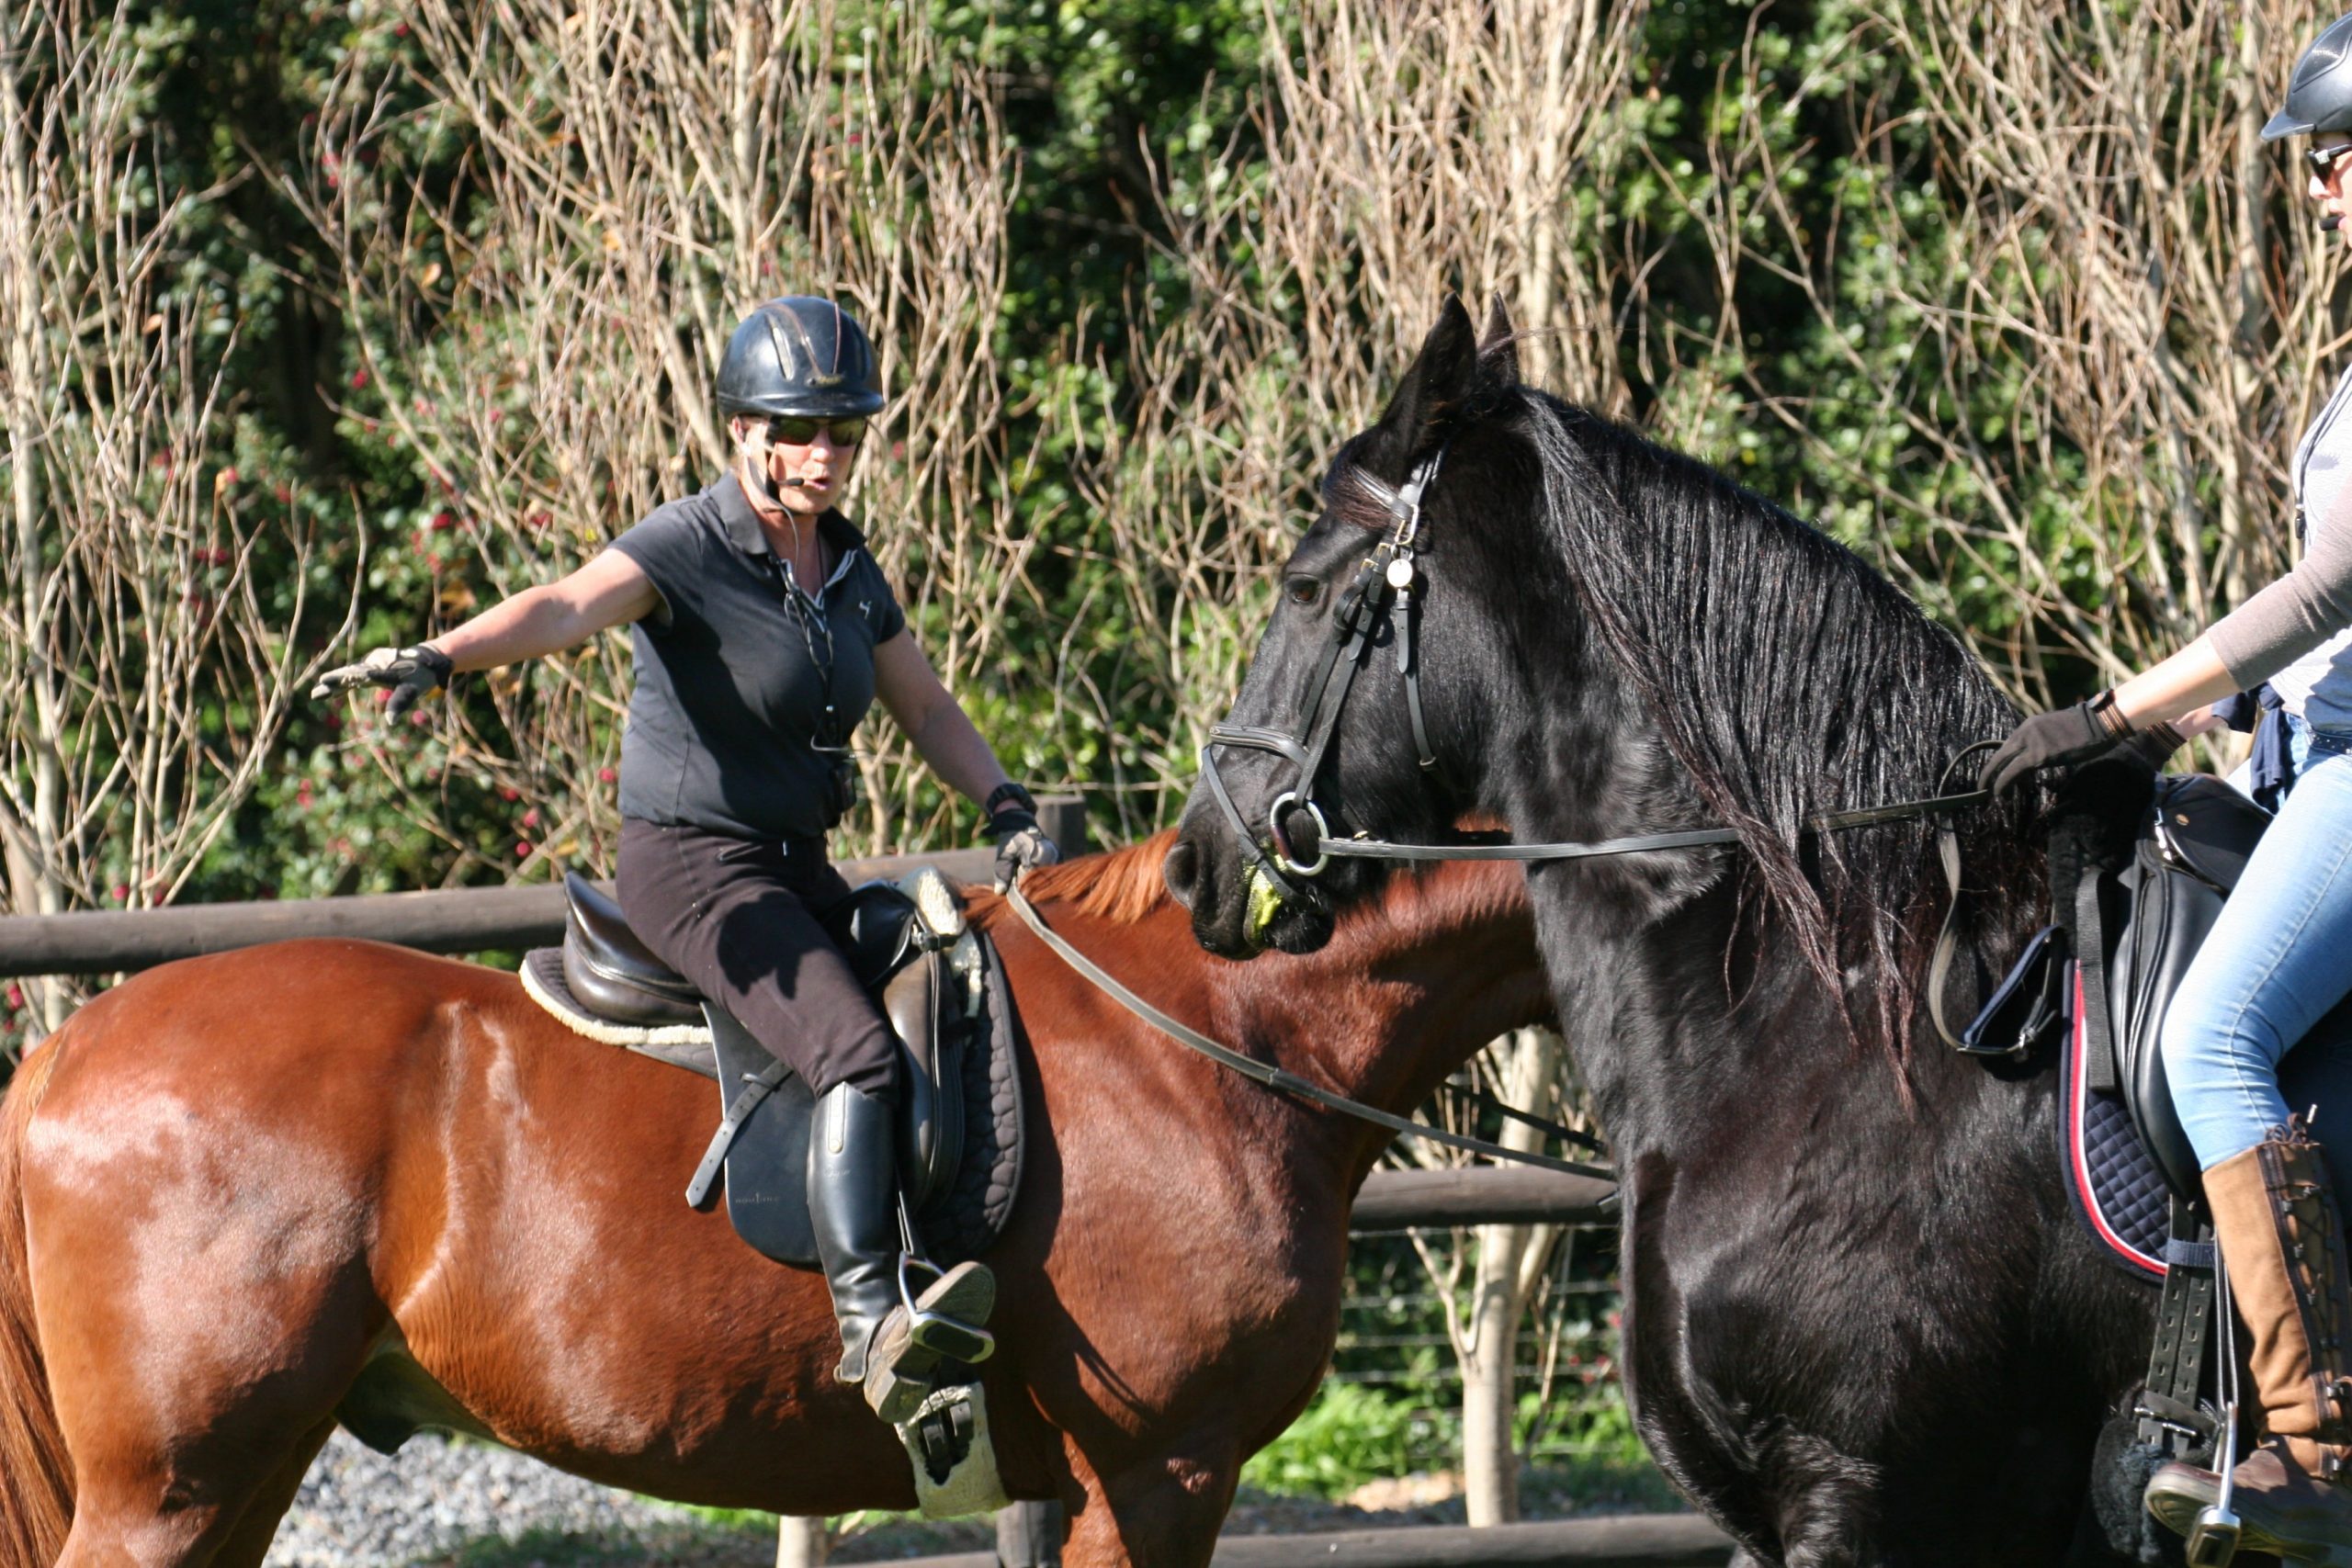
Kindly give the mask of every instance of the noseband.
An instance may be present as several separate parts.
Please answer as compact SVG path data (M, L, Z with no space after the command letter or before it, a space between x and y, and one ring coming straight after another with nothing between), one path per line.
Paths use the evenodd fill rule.
M1445 457L1442 445L1396 490L1360 468L1350 475L1385 506L1392 526L1333 607L1330 642L1310 685L1311 694L1299 732L1225 723L1214 726L1201 752L1202 774L1230 826L1244 859L1284 900L1298 900L1304 890L1290 879L1311 880L1327 869L1332 838L1330 823L1313 794L1346 696L1359 670L1368 663L1384 626L1394 630L1397 669L1404 681L1410 726L1421 769L1437 766L1423 716L1416 646L1418 567L1415 562L1423 501ZM1294 786L1275 795L1268 810L1269 853L1245 821L1217 772L1215 753L1219 745L1273 751L1298 769ZM1317 834L1314 859L1301 862L1295 854L1283 821L1293 807L1307 812Z

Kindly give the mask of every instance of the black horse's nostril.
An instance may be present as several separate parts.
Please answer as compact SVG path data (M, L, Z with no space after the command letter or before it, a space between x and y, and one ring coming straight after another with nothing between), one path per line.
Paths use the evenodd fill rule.
M1170 894L1181 906L1188 909L1192 908L1199 876L1200 860L1196 849L1188 841L1180 840L1170 850L1163 862L1163 879Z

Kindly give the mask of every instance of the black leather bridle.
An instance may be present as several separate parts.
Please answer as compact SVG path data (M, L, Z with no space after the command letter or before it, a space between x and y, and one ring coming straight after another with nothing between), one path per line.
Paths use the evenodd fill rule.
M1287 901L1303 896L1291 878L1309 880L1322 874L1331 854L1353 852L1345 846L1374 840L1332 839L1329 820L1313 793L1346 698L1357 672L1369 662L1383 626L1391 627L1419 767L1427 771L1437 766L1422 711L1417 653L1416 549L1424 499L1446 456L1443 446L1414 468L1403 486L1395 490L1360 468L1350 476L1385 507L1392 525L1332 608L1332 638L1308 687L1310 696L1299 731L1222 723L1214 726L1201 752L1202 776L1234 832L1242 857ZM1275 796L1267 814L1272 853L1262 849L1217 773L1215 751L1219 745L1273 751L1297 767L1296 784ZM1294 855L1283 820L1294 807L1309 815L1317 833L1317 848L1311 862Z
M1553 862L1739 843L1738 829L1715 826L1584 842L1404 844L1365 836L1338 837L1313 794L1354 676L1369 660L1384 625L1392 628L1418 760L1423 771L1437 767L1421 705L1416 637L1419 574L1416 562L1425 501L1448 449L1442 445L1396 489L1359 468L1351 476L1386 507L1391 526L1332 610L1332 640L1313 680L1302 728L1295 733L1267 727L1216 724L1201 751L1202 777L1234 833L1240 857L1287 903L1303 898L1302 884L1320 875L1333 857L1415 862L1454 860ZM1934 1025L1948 1044L1965 1050L1945 1022L1941 1002L1943 982L1954 956L1962 878L1959 839L1950 815L1990 800L1989 792L1976 788L1820 815L1806 824L1810 832L1848 830L1939 815L1937 844L1950 895L1931 967L1929 1004ZM1250 829L1217 772L1216 752L1219 745L1261 750L1280 754L1298 770L1293 787L1275 795L1267 813L1268 849ZM1296 857L1283 819L1294 809L1306 812L1317 830L1314 857ZM1944 770L1943 788L1968 757L1995 744L1986 740L1962 750Z

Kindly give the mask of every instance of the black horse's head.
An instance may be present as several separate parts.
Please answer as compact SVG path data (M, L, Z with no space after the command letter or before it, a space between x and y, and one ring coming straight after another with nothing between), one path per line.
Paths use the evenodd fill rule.
M1216 728L1165 874L1204 946L1228 955L1312 949L1329 937L1336 911L1369 888L1381 863L1319 852L1322 840L1445 840L1468 817L1501 820L1521 840L1588 840L1701 827L1731 829L1739 847L1650 853L1539 872L1538 896L1574 889L1580 938L1606 942L1688 907L1712 924L1677 927L1681 940L1747 945L1732 976L1790 954L1827 995L1871 995L1878 1038L1907 1039L1915 978L1940 903L1930 824L1915 819L1834 836L1810 830L1820 816L1939 793L1960 749L2005 730L2014 715L1965 649L1851 550L1701 462L1519 383L1509 323L1498 309L1482 339L1458 303L1450 301L1378 424L1341 447L1324 483L1325 510L1285 569L1282 597L1227 721ZM1974 866L2014 853L2022 804L1973 814L1960 827Z
M1491 566L1474 534L1482 513L1529 509L1540 500L1541 476L1531 453L1510 432L1510 414L1523 398L1510 324L1498 305L1482 339L1459 302L1451 299L1378 424L1342 446L1322 484L1323 510L1283 570L1280 600L1227 722L1217 727L1165 870L1170 891L1192 909L1196 935L1213 951L1241 957L1268 947L1310 952L1329 938L1337 908L1365 892L1377 874L1363 861L1320 855L1318 838L1372 829L1390 838L1426 838L1448 829L1478 801L1478 765L1503 683L1497 679L1501 652L1489 606Z

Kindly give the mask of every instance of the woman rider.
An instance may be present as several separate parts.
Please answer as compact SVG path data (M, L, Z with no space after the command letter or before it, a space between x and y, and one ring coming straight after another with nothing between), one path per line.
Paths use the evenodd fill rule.
M927 661L859 531L836 509L870 417L885 404L873 345L858 322L830 299L791 296L761 304L732 332L718 375L718 402L739 456L732 472L695 495L660 507L566 579L518 593L424 645L382 649L323 677L314 695L364 683L390 687L393 717L461 671L492 668L566 649L615 625L632 623L636 674L621 755L618 894L632 930L665 962L724 1005L819 1097L808 1180L811 1218L844 1343L838 1373L889 1421L912 1414L936 1359L912 1342L898 1288L895 1122L902 1050L818 920L849 888L826 858L825 835L851 803L850 733L877 695L940 777L982 805L997 843L1000 882L1058 854L1039 829L1029 793L1012 782ZM926 1290L918 1307L978 1326L993 1308L994 1280L982 1265L964 1263Z
M2352 370L2348 370L2301 441L2291 471L2307 554L2300 565L2164 662L2080 705L2025 719L1985 766L1984 783L2001 793L2041 768L2086 761L2133 733L2195 712L2185 731L2211 724L2201 705L2267 680L2282 697L2297 777L2218 921L2183 978L2163 1024L2160 1049L2178 1112L2198 1156L2232 1292L2251 1340L2250 1366L2267 1440L2235 1470L2235 1500L2247 1550L2352 1564L2352 1284L2347 1284L2345 1234L2318 1148L2280 1098L2278 1058L2352 988ZM2263 129L2264 140L2311 135L2309 195L2324 208L2323 227L2352 239L2352 15L2329 26L2298 61L2284 106ZM2219 1490L2212 1472L2167 1464L2151 1480L2146 1503L2161 1520L2185 1532Z

